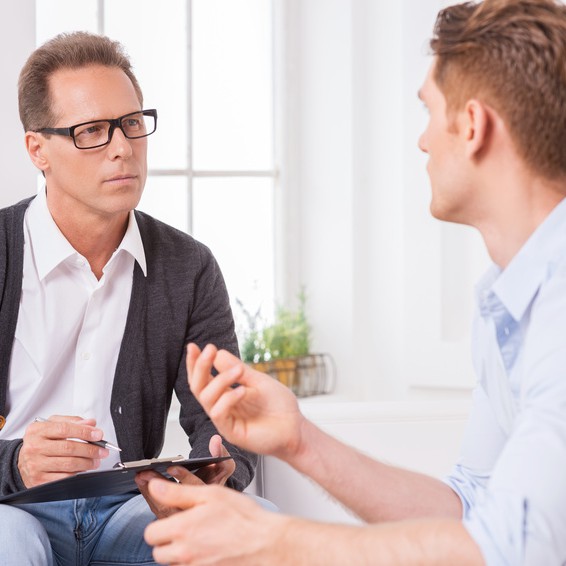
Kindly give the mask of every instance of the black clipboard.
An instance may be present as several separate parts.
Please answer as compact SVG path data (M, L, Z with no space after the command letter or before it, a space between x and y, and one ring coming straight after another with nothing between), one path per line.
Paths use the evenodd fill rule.
M230 456L220 457L210 457L185 459L181 456L172 458L163 458L126 463L117 468L95 472L85 472L0 497L0 504L12 504L35 503L95 497L126 493L138 489L134 479L137 473L146 470L154 470L167 476L166 469L173 466L181 466L190 471L194 471L205 466L223 461L231 458Z

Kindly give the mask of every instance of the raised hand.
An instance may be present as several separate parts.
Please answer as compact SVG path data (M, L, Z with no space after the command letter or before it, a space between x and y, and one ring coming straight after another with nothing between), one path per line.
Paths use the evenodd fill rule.
M306 421L299 410L297 401L293 393L286 387L271 377L254 370L225 350L218 351L213 345L207 345L202 352L195 344L189 344L187 352L187 368L190 388L220 432L227 440L243 448L257 453L275 455L283 459L299 449L302 424ZM213 366L220 373L214 378L211 373Z

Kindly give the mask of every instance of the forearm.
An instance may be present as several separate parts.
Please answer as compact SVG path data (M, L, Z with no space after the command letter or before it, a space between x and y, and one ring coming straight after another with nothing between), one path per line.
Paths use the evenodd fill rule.
M344 444L321 430L305 418L301 426L300 441L297 448L280 456L297 470L313 479L334 497L367 522L391 521L429 517L442 517L460 519L462 512L460 500L454 491L441 481L428 476L381 463Z
M340 566L344 565L417 566L429 565L442 566L480 566L484 564L483 558L476 544L459 521L447 519L435 519L408 521L361 527L315 523L299 519L289 518L282 537L278 540L271 564L301 566Z

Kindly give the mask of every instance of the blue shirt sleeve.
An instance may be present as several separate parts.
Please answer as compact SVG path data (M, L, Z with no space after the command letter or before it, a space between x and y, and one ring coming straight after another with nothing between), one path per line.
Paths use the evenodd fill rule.
M528 322L519 357L509 381L519 385L513 393L518 408L509 431L502 430L498 405L480 383L474 393L474 400L460 460L446 481L460 497L463 507L463 523L480 548L488 566L560 566L566 564L566 277L563 268L543 284L527 313Z

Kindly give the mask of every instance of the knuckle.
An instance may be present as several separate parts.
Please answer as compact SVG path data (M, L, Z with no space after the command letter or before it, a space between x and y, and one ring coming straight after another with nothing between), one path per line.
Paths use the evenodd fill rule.
M63 454L66 455L73 455L75 452L76 447L76 443L72 441L68 440L64 440L61 445Z
M55 427L56 435L62 438L65 438L71 435L71 431L70 428L69 423L65 422L57 422Z
M78 464L77 459L73 458L63 458L59 467L61 472L68 473L66 474L72 473L76 473L77 471L81 471L81 467Z

